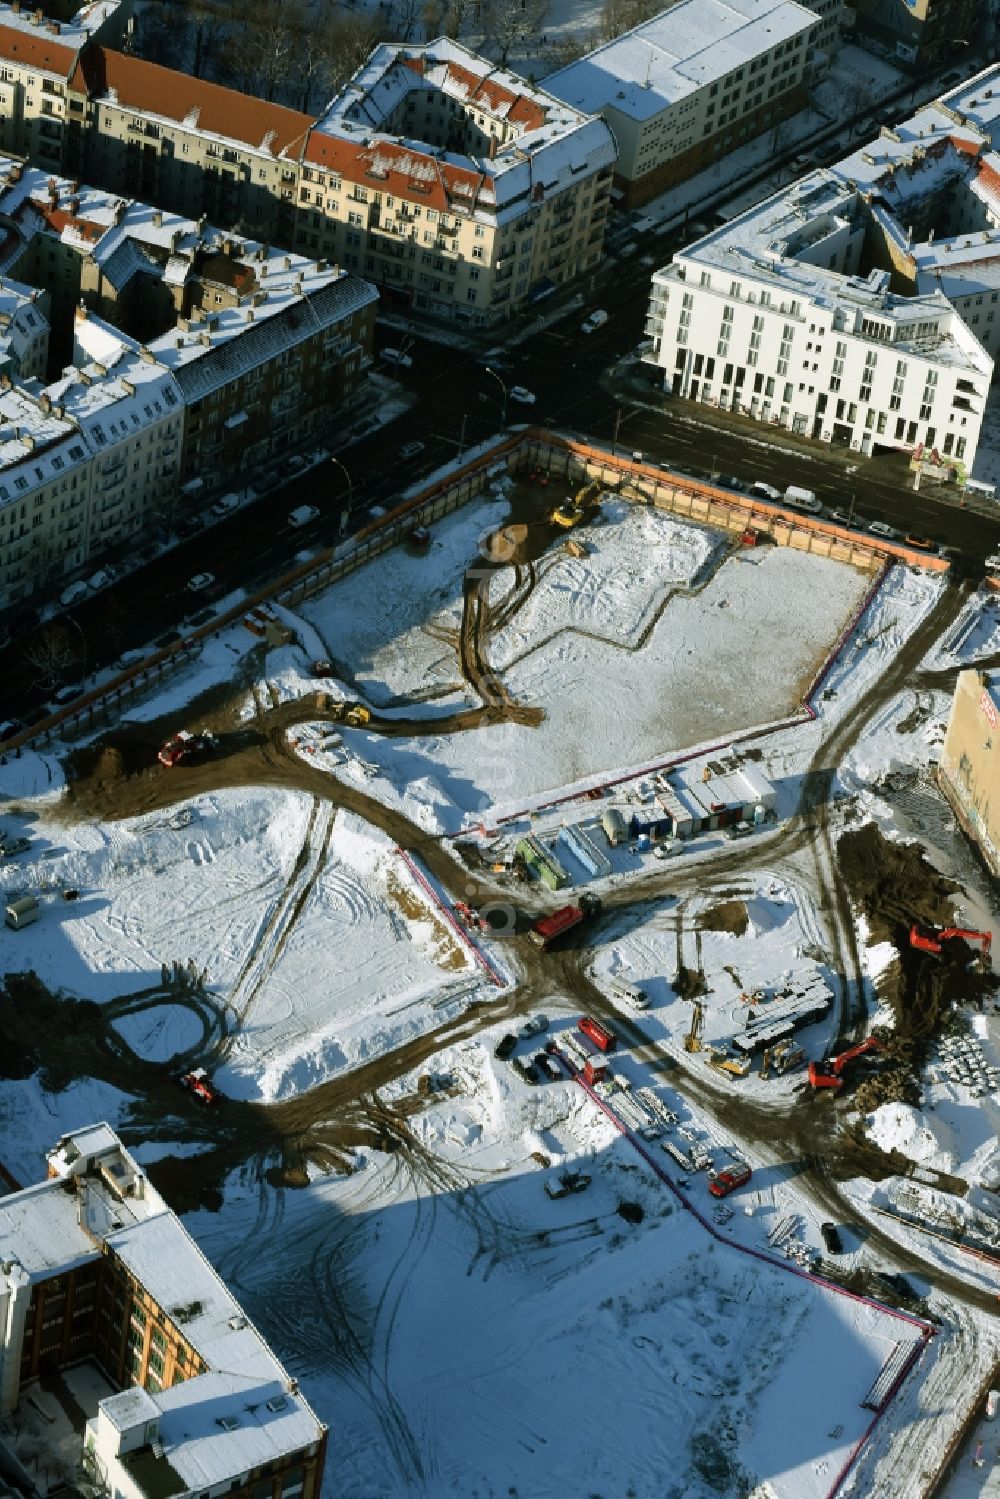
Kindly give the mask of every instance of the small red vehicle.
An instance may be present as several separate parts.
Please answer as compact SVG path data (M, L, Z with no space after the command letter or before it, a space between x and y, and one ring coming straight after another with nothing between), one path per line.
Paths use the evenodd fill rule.
M199 1102L207 1106L213 1106L219 1104L222 1100L222 1096L213 1084L204 1068L197 1068L178 1075L177 1081L180 1086L191 1093Z
M746 1162L732 1163L732 1165L718 1172L709 1171L708 1191L713 1197L720 1198L728 1196L731 1192L744 1185L751 1179L752 1173L751 1167Z
M617 1038L614 1032L608 1027L588 1016L584 1016L578 1022L578 1030L591 1041L603 1052L608 1053L614 1051L617 1045Z

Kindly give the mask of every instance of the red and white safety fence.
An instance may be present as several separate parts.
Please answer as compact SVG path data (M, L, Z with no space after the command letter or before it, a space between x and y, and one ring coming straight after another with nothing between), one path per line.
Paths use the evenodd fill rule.
M475 961L486 973L493 984L500 988L506 988L510 982L509 976L505 974L464 925L459 921L445 895L430 875L423 870L414 855L397 845L396 850L417 882L437 908L462 945L469 951Z

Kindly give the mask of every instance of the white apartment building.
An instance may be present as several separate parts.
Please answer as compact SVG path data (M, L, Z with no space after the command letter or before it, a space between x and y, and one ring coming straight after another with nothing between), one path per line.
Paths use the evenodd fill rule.
M1000 68L994 67L881 135L831 168L816 171L680 252L653 280L647 331L654 340L648 360L663 369L666 387L681 396L734 410L865 454L895 447L969 472L974 461L1000 337L1000 160L992 145L1000 124Z
M311 131L302 156L295 244L298 250L332 259L377 283L387 298L445 319L477 325L496 323L527 302L595 267L600 259L615 156L614 141L609 127L443 37L421 46L387 44L377 47Z
M545 79L545 89L578 110L602 115L612 129L618 152L614 189L626 206L642 203L704 168L805 105L805 81L820 65L818 47L833 45L838 34L839 0L824 0L825 17L791 0L683 0Z

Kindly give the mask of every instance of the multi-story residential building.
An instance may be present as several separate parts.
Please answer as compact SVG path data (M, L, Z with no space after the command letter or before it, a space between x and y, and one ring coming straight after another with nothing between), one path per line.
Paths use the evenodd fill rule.
M62 170L99 184L107 190L142 199L192 219L206 214L210 221L289 247L293 242L300 155L315 117L224 88L96 44L82 50L67 83L68 113Z
M938 783L963 827L977 845L993 874L1000 877L1000 672L976 669L963 670L959 674L937 773Z
M661 367L674 394L739 411L863 453L898 447L967 471L973 464L1000 335L1000 158L992 146L1000 125L1000 68L994 67L881 135L830 169L816 171L684 250L654 276L647 331L655 341L647 359Z
M11 1412L40 1375L58 1379L58 1370L89 1360L108 1388L86 1426L81 1456L95 1493L120 1499L192 1499L207 1492L248 1499L319 1499L328 1434L291 1378L129 1152L106 1124L65 1135L48 1156L48 1180L0 1199L0 1412Z
M0 223L5 229L0 269L45 287L53 323L51 341L61 374L43 387L46 324L27 287L0 278L0 357L15 317L25 336L39 318L38 347L26 342L20 352L32 383L22 386L15 370L0 378L0 608L7 607L170 518L179 491L191 495L216 485L249 482L259 464L323 429L363 380L371 349L376 290L323 261L278 252L192 221L0 159ZM3 327L6 286L13 284L11 326Z
M881 47L889 49L895 62L916 72L932 73L953 58L961 62L962 50L976 40L985 12L993 14L981 0L878 0L851 0L854 26L859 36L873 38Z
M476 325L496 323L533 299L595 267L600 259L611 188L615 144L608 127L443 37L424 46L379 45L310 133L303 153L295 248L331 258L380 285L387 297L438 317Z
M816 52L820 33L831 46L837 37L837 10L823 18L793 0L681 0L675 5L545 79L545 88L574 108L603 116L613 131L618 151L614 188L625 206L640 204L698 172L806 104L805 81L821 62Z
M83 5L77 14L68 19L56 18L62 7L51 4L42 7L17 0L0 5L0 153L20 154L51 170L61 170L64 162L64 140L68 118L68 84L82 50L92 43L104 42L111 46L121 46L132 31L132 0L101 0Z

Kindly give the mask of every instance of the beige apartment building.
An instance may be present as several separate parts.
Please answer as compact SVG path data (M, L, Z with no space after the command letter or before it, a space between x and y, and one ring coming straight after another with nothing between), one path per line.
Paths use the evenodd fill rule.
M976 844L992 873L1000 877L1000 672L975 669L962 670L959 675L938 770L938 782L964 830Z
M62 1389L62 1370L88 1363L91 1382L105 1391L84 1430L78 1453L90 1493L112 1499L203 1499L210 1493L238 1499L320 1499L328 1434L300 1390L109 1125L101 1124L65 1135L48 1155L48 1179L0 1199L0 1415L15 1411L42 1378L47 1389ZM53 1449L46 1474L51 1490L76 1478L75 1463ZM17 1456L18 1426L12 1439Z
M837 44L839 11L826 5L823 17L791 0L681 0L672 7L546 78L545 89L579 110L602 115L614 133L618 154L614 187L624 206L638 206L703 169L806 105L806 81L825 61L816 44L821 36L829 48Z
M335 259L349 270L375 281L389 300L445 320L481 326L500 322L518 308L596 267L600 260L616 150L608 127L443 37L424 46L380 45L308 134L302 157L295 248Z

